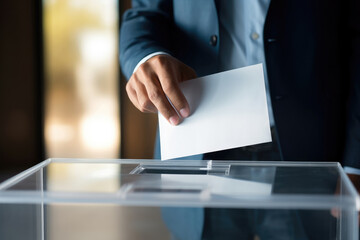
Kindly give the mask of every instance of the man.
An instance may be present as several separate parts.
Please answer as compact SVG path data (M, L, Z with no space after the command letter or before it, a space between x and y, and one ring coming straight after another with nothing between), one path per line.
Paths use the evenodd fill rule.
M191 110L179 88L178 83L192 78L217 72L260 62L266 64L266 73L270 122L276 143L252 149L244 148L206 154L203 159L244 159L255 154L255 160L320 161L340 161L348 173L357 173L360 166L360 16L360 2L355 0L305 0L301 1L289 0L259 0L255 1L229 0L139 0L133 2L133 8L125 13L121 31L120 50L120 58L123 71L128 79L127 90L130 99L137 108L144 112L159 112L173 125L181 124L181 119L191 115ZM166 98L169 98L181 116L180 119Z

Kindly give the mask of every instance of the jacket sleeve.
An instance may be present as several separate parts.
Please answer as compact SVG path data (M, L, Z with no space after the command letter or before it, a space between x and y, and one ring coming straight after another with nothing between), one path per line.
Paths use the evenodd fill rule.
M136 65L146 56L154 52L165 52L171 54L171 34L173 26L173 19L172 0L132 0L132 8L128 10L124 13L120 33L120 62L122 70L127 79L129 79Z
M349 33L351 33L351 37L349 43L351 47L350 51L350 59L349 63L350 73L350 84L349 88L350 92L349 98L346 140L345 155L343 165L348 166L356 168L360 168L360 13L360 1L356 0L352 0L349 7L350 11L349 18L349 27L350 25Z

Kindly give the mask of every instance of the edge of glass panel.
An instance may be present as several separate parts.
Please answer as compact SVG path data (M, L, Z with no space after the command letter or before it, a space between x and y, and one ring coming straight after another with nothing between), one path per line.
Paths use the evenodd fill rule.
M340 163L338 163L338 170L340 175L342 179L342 180L348 189L351 194L351 195L355 197L355 202L357 212L358 211L360 211L360 198L358 193L351 181L343 169Z
M189 166L194 165L194 163L205 166L210 164L234 164L238 166L242 165L251 166L275 166L304 167L337 167L342 166L337 162L317 162L281 161L239 161L217 160L164 160L164 161L157 159L103 159L73 158L54 158L52 159L48 159L48 161L56 163L108 163L132 164L136 163L140 164L147 163L145 164L166 165L185 165Z
M40 169L46 166L51 163L51 159L47 159L28 169L4 181L5 182L0 183L0 191L6 190L8 188L18 183L24 179L25 178L36 172Z
M75 204L79 203L90 204L110 204L126 206L185 207L202 207L235 208L286 209L303 209L322 210L334 208L338 208L352 210L356 210L353 198L349 197L313 195L312 196L304 195L298 195L294 196L288 195L282 195L263 197L265 196L252 196L236 197L229 199L226 197L211 197L191 196L191 195L174 198L174 195L170 194L159 195L151 193L143 194L139 194L127 196L120 193L109 194L83 193L68 193L64 192L52 193L46 193L19 191L11 191L1 194L0 203L25 204L37 204L39 203L50 204L54 203L59 204Z

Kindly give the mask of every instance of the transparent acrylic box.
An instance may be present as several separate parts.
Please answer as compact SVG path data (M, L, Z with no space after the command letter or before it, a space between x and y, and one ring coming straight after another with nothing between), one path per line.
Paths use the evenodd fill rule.
M0 184L0 239L142 239L247 239L282 239L351 240L358 239L358 211L359 199L355 190L339 163L224 161L201 161L113 160L65 159L49 159Z

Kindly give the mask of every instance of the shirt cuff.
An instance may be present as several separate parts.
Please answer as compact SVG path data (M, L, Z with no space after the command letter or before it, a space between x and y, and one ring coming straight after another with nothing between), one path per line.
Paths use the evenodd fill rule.
M356 168L350 167L345 166L344 169L345 173L349 174L353 174L360 175L360 169Z
M158 55L169 55L168 53L160 51L156 52L150 54L146 56L142 59L139 62L135 67L133 71L133 73L136 72L136 71L140 66L141 65L151 58Z

